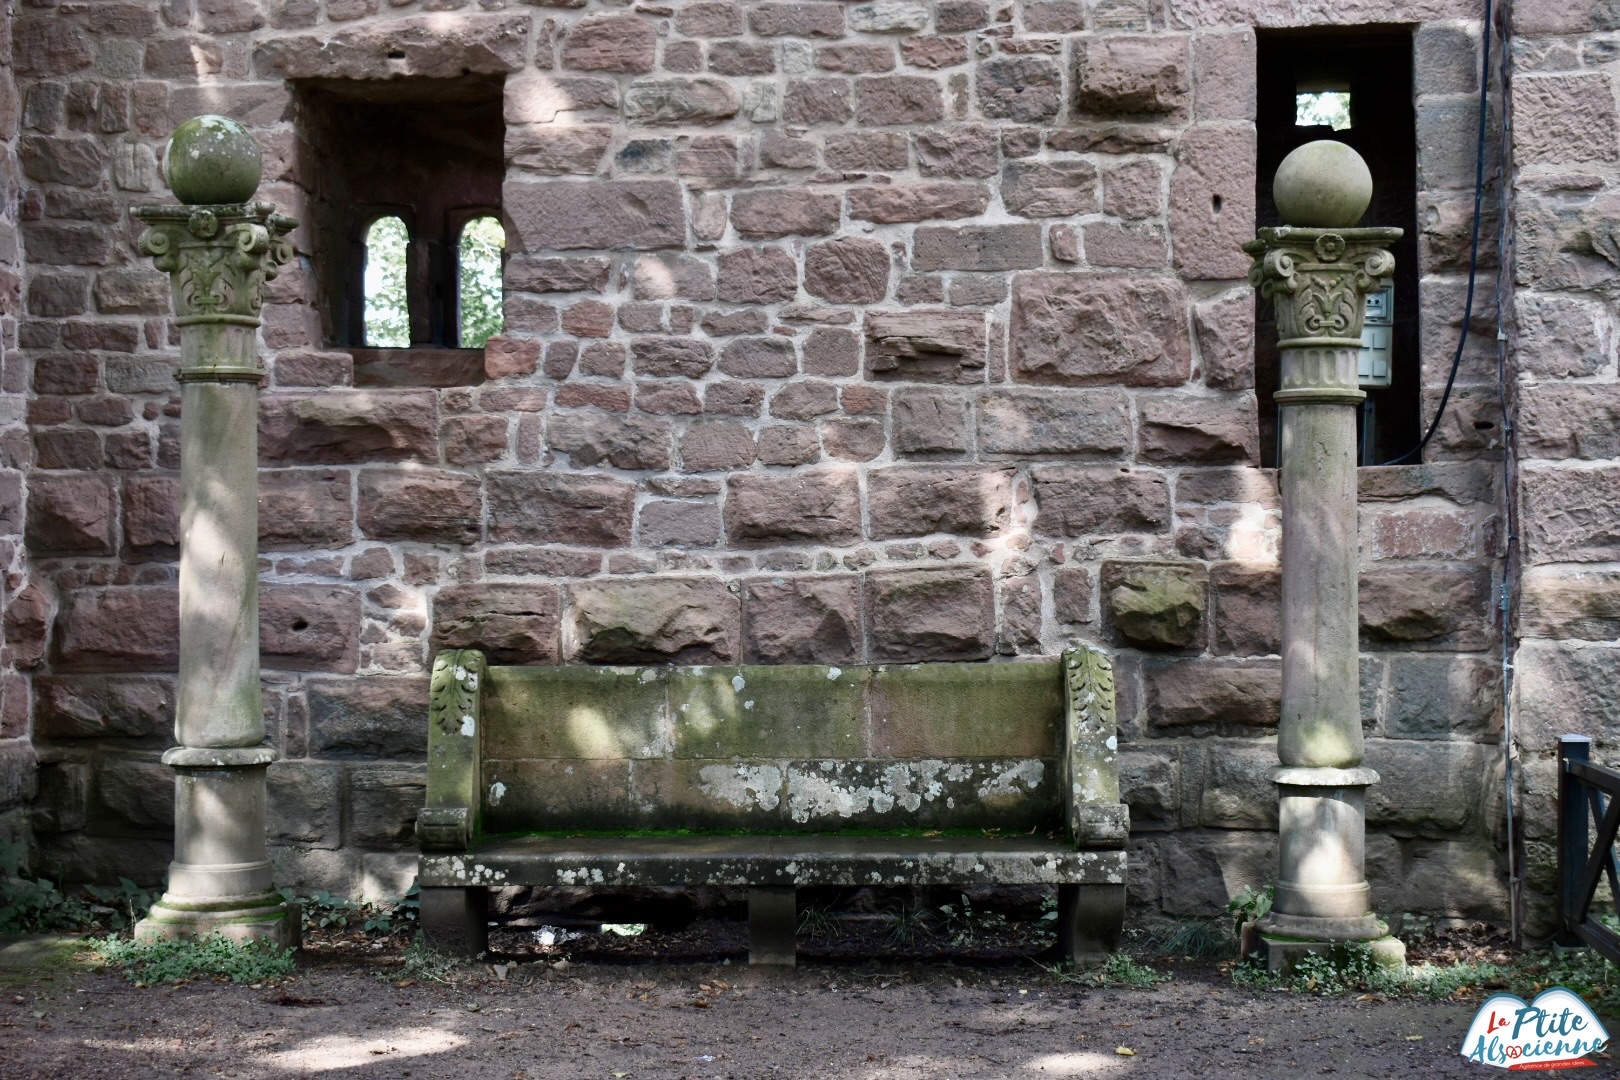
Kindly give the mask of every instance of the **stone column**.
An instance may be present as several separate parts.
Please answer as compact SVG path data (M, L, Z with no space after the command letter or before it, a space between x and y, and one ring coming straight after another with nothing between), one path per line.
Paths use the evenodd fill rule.
M1357 362L1366 295L1385 285L1395 266L1387 247L1401 236L1399 228L1352 228L1365 211L1372 194L1371 176L1359 155L1343 143L1320 141L1301 147L1284 160L1274 182L1275 203L1288 226L1264 229L1243 249L1255 258L1249 280L1274 304L1280 341L1279 420L1282 511L1282 696L1278 743L1280 860L1272 913L1258 925L1272 971L1287 969L1302 955L1346 940L1371 943L1381 963L1403 964L1404 950L1372 912L1364 871L1365 789L1379 778L1362 764L1363 748L1359 693L1358 558L1356 447L1357 407L1365 396L1358 386Z
M138 244L170 276L181 343L182 410L179 677L175 723L177 745L162 758L176 770L175 852L167 892L135 930L138 936L191 937L220 932L239 940L261 939L291 946L299 940L298 918L273 890L265 837L266 770L277 754L264 743L258 640L257 395L263 376L256 354L264 285L292 255L289 234L297 222L252 199L260 179L260 149L245 128L223 117L201 116L179 126L171 140L167 158L170 186L183 205L140 206L133 211L147 226Z

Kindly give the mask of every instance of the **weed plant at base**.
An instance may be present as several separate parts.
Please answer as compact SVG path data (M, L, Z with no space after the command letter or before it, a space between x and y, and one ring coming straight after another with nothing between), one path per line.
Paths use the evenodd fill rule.
M136 941L124 938L105 938L88 943L90 950L104 965L121 968L125 977L138 986L148 986L202 977L223 977L237 983L258 983L291 975L295 969L293 952L262 942L237 943L217 933L205 939L146 940Z

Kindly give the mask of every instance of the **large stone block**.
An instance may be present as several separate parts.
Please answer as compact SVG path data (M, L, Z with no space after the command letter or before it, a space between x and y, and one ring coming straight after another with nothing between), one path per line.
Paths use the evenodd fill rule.
M1190 378L1191 348L1186 326L1186 294L1180 284L1164 279L1129 275L1039 272L1014 276L1011 333L1013 375L1020 381L1086 385L1178 385Z
M351 844L369 847L395 848L413 844L416 817L425 800L426 780L424 767L411 765L347 766L349 815L346 840Z
M1372 647L1398 645L1410 648L1451 648L1465 650L1486 648L1493 639L1491 574L1488 567L1434 566L1430 567L1376 567L1363 573L1360 584L1359 619L1363 646Z
M1031 472L1038 509L1036 530L1045 535L1088 537L1105 534L1166 532L1170 524L1169 492L1164 476L1155 471L1104 466L1053 465L1036 467Z
M944 390L918 389L906 393L893 401L891 414L892 444L896 454L915 455L957 455L967 451L972 441L968 402L958 395Z
M1097 171L1090 163L1082 161L1058 161L1054 162L1011 162L1004 167L1001 179L1001 195L1008 213L1024 217L1065 217L1096 212L1099 207Z
M1061 76L1057 66L1052 60L1037 56L1003 56L984 61L978 66L976 86L980 110L986 117L1006 119L1022 123L1049 121L1056 117L1060 106Z
M810 294L833 303L862 304L878 303L888 295L891 270L891 256L884 244L851 236L809 246L805 255L805 288Z
M568 454L572 464L584 467L595 466L605 462L619 469L667 469L671 460L670 438L671 426L668 420L640 415L626 416L590 409L586 410L559 410L549 418L546 429L546 443L552 449Z
M1606 305L1590 298L1559 293L1521 292L1514 297L1513 315L1519 331L1516 365L1522 373L1560 378L1596 375L1614 365L1620 332ZM1581 411L1601 409L1609 404L1604 384L1568 386L1556 382L1525 386L1521 404L1528 418L1545 431L1532 447L1544 456L1566 457L1572 454L1544 452L1567 445L1571 436L1561 429L1555 410L1562 403ZM1440 357L1449 364L1461 316L1448 306ZM1579 434L1594 440L1593 450L1604 446L1605 434L1589 429ZM1596 457L1610 454L1589 453L1573 455ZM1482 329L1475 323L1470 330L1478 333ZM1579 415L1571 421L1588 419Z
M421 468L417 469L365 469L360 472L358 522L361 534L369 538L448 544L474 543L479 539L481 514L478 477L454 470Z
M773 545L783 543L846 543L860 539L860 502L857 477L853 469L821 469L788 474L756 473L733 475L728 479L725 518L728 537L734 543L746 546Z
M476 648L485 652L492 664L556 664L559 654L559 592L555 585L505 584L471 584L441 588L433 600L432 645L435 650Z
M267 550L344 547L353 541L355 528L351 473L346 470L308 469L260 470L258 477L258 504L260 545ZM172 501L176 539L167 543L178 543L178 487ZM126 480L126 530L129 530L129 484ZM139 543L132 531L127 538L132 545ZM420 513L426 507L417 505L410 508L413 513ZM429 495L426 490L410 494Z
M1029 269L1042 266L1044 259L1040 225L1032 224L979 225L948 227L925 226L915 229L912 258L912 268L921 271L945 270L998 271Z
M504 75L524 68L533 21L527 14L440 14L370 21L334 34L281 36L262 40L252 52L254 70L266 79L383 79L403 77L452 78L473 74ZM188 49L186 69L175 74L193 78L198 72Z
M357 669L361 619L361 597L358 588L315 584L265 585L259 592L259 628L262 666L267 669L352 673Z
M748 14L749 26L755 34L765 37L783 36L834 39L844 36L845 30L844 4L825 2L791 3L770 2L754 5Z
M860 612L860 583L856 576L759 578L743 584L744 662L764 664L844 664L859 661L863 648Z
M1620 559L1620 467L1549 468L1529 465L1519 473L1524 508L1522 517L1526 550L1532 564L1559 562L1606 562Z
M982 383L987 359L985 319L983 313L915 310L902 312L868 312L864 323L867 367L874 377L899 379L909 382L939 382Z
M1189 279L1241 279L1247 276L1250 261L1240 245L1253 238L1255 227L1255 134L1252 125L1210 125L1190 127L1181 137L1177 150L1177 165L1172 175L1170 222L1175 251L1175 265Z
M982 184L942 182L853 187L847 192L850 218L879 223L896 223L977 217L987 209L990 191Z
M1369 838L1368 878L1373 887L1374 906L1379 910L1420 912L1443 918L1477 920L1497 925L1505 924L1509 917L1509 903L1502 857L1490 844L1477 839L1453 840L1409 840L1400 842L1397 849L1386 858L1376 836Z
M1238 563L1220 563L1211 567L1214 638L1213 648L1216 653L1240 655L1279 655L1281 647L1281 577L1279 568L1272 564Z
M1116 756L1122 799L1130 808L1131 828L1152 830L1175 828L1181 804L1181 767L1175 747L1155 748L1149 749L1123 750Z
M610 581L572 586L569 593L565 650L575 659L592 663L665 663L704 664L733 662L738 658L741 627L739 598L721 582L707 577Z
M45 474L35 474L29 485L25 539L30 551L38 555L111 555L117 550L118 502L109 476L90 473Z
M1208 827L1230 829L1276 829L1278 820L1277 788L1271 780L1271 772L1278 766L1275 741L1268 739L1202 739L1183 747L1181 774L1185 790L1181 800L1188 822Z
M621 73L649 73L655 69L657 36L652 23L634 15L615 15L589 16L571 25L562 36L560 54L562 66L573 70Z
M75 589L63 593L54 633L57 671L173 671L178 665L179 610L177 589L168 586Z
M992 583L988 569L946 568L868 572L867 577L867 598L873 660L905 662L988 659L993 649L994 612Z
M718 254L716 293L721 301L745 304L764 304L793 299L798 293L798 265L790 253L778 247L732 249Z
M1205 639L1210 575L1202 564L1111 561L1103 563L1101 578L1105 608L1115 628L1127 643L1150 649L1185 649L1202 647Z
M1425 741L1370 739L1365 746L1364 764L1379 773L1380 781L1367 789L1367 825L1401 836L1425 835L1439 837L1454 835L1478 819L1483 792L1488 789L1491 758L1498 754L1496 747L1471 742Z
M1137 398L1139 415L1137 459L1144 461L1171 463L1204 464L1230 463L1249 464L1259 457L1258 407L1253 393L1246 391L1207 398L1182 395L1152 396L1142 395Z
M874 469L869 472L867 493L870 536L880 539L943 533L961 536L987 537L1003 531L1009 523L1013 498L1013 470L941 465L937 466L902 466Z
M1205 385L1226 390L1250 389L1254 384L1254 297L1248 289L1239 289L1196 304L1194 308L1195 332Z
M284 761L272 764L267 772L267 837L270 843L331 850L342 846L342 767L335 764Z
M862 126L882 126L937 123L944 118L944 99L939 81L925 76L888 75L856 79L856 119Z
M509 238L509 248L532 252L578 249L646 250L683 247L686 241L685 209L681 187L675 180L593 180L585 181L508 181L503 188L503 207L515 235Z
M1528 642L1523 642L1515 653L1515 735L1520 746L1534 753L1553 753L1561 735L1570 733L1590 735L1612 761L1615 751L1620 749L1620 695L1614 694L1615 672L1620 670L1620 649L1581 642Z
M1501 722L1501 695L1500 664L1488 657L1432 655L1399 655L1391 657L1385 733L1403 739L1485 738L1499 731Z
M1514 125L1514 155L1516 163L1538 165L1610 162L1620 158L1620 124L1617 120L1613 82L1606 72L1572 72L1568 73L1527 75L1515 81L1513 91Z
M411 460L434 461L439 457L434 393L417 391L324 390L314 395L266 395L260 398L259 421L260 464L268 465L330 464Z
M1142 673L1146 691L1148 723L1152 728L1162 730L1186 729L1229 730L1239 734L1263 734L1261 729L1276 728L1280 713L1281 669L1276 660L1192 659L1155 659L1142 662Z
M1081 38L1075 47L1075 108L1083 114L1140 117L1167 117L1185 114L1191 98L1187 38L1178 36L1116 36Z
M1206 918L1226 915L1226 902L1246 889L1260 889L1276 877L1276 834L1270 831L1205 831L1183 830L1162 839L1159 845L1163 879L1162 909L1168 915Z
M838 194L799 187L764 189L737 193L732 199L731 221L738 234L746 239L770 239L796 235L824 236L835 232L839 227L841 201Z
M576 544L595 547L625 546L630 542L635 500L635 485L605 475L549 472L491 472L486 479L490 540L498 542L536 542Z
M174 718L175 687L172 675L42 675L34 677L34 736L39 739L65 739L114 737L171 741Z
M315 678L305 681L309 727L309 749L312 756L332 758L378 758L394 760L416 760L425 757L428 726L428 678L413 676L368 676L341 678Z
M175 793L173 770L158 761L127 757L121 754L103 753L94 757L90 822L94 831L103 835L126 835L130 833L172 828L174 823Z
M1606 459L1620 457L1620 386L1613 384L1566 384L1550 382L1522 387L1519 401L1519 443L1526 456L1547 459Z
M1524 637L1609 641L1620 637L1620 573L1610 569L1582 569L1535 567L1526 572L1520 581L1519 632Z

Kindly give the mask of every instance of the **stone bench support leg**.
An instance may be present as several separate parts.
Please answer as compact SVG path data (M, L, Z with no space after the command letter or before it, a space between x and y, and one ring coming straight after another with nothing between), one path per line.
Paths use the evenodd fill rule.
M748 894L748 907L750 940L749 961L752 965L794 966L796 962L796 889L791 886L751 887Z
M487 950L488 889L484 887L424 887L420 889L419 913L424 939L431 948L455 955L475 956Z
M1075 966L1095 966L1116 950L1125 917L1126 893L1124 884L1069 884L1058 886L1058 947L1062 959Z

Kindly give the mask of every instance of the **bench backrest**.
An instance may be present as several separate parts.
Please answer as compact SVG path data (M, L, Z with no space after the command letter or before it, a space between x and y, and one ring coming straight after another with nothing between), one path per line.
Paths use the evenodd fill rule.
M913 665L677 667L489 666L477 650L442 651L435 664L431 691L427 803L417 826L425 850L461 850L479 837L530 833L648 830L795 832L1000 829L1007 834L1065 827L1078 846L1117 847L1126 839L1129 823L1119 796L1112 668L1102 652L1082 647L1052 659L999 663L942 663Z

